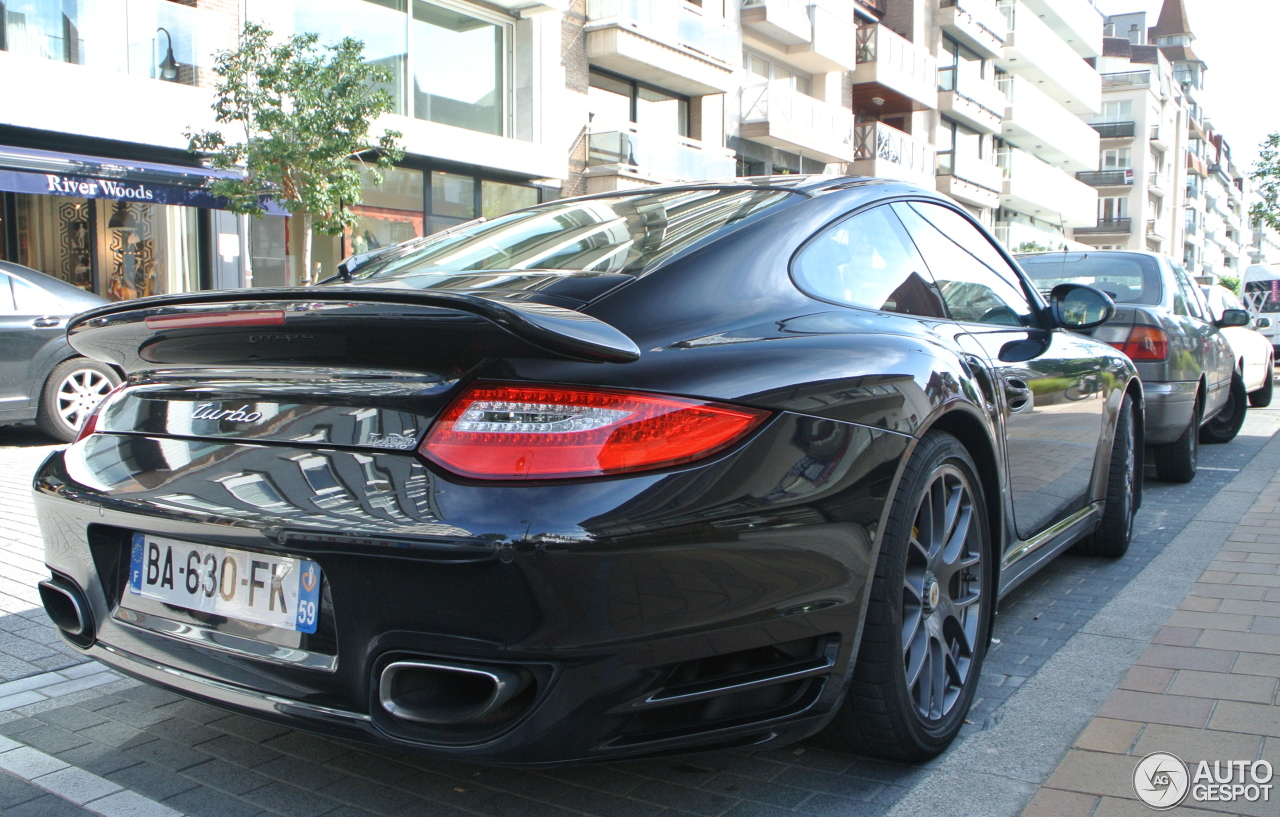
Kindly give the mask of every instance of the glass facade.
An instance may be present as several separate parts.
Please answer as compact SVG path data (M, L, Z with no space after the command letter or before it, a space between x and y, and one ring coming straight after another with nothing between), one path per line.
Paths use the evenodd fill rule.
M248 13L278 33L310 32L318 34L322 43L331 44L349 36L364 42L367 60L390 69L393 76L388 88L395 98L395 113L464 129L513 138L528 139L529 94L517 92L516 67L526 65L532 57L514 34L515 18L474 6L437 0L250 0Z

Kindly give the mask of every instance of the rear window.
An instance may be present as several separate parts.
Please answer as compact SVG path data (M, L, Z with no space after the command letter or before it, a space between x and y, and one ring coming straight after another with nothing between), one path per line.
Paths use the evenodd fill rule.
M1062 283L1073 283L1091 286L1106 292L1117 303L1156 305L1161 304L1162 294L1158 262L1150 256L1120 253L1054 253L1019 258L1019 263L1036 288L1046 295L1055 286Z
M787 200L800 201L800 195L786 191L735 188L729 189L703 189L628 195L543 205L428 238L408 255L368 264L354 273L354 279L372 281L435 273L498 270L557 270L636 274L659 264L691 246Z

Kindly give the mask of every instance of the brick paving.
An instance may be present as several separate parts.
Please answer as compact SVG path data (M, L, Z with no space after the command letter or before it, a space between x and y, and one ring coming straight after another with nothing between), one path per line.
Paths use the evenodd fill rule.
M0 734L175 811L192 815L467 815L601 815L744 817L755 815L841 815L868 817L884 814L937 764L897 765L832 752L813 742L762 752L728 752L552 769L505 769L448 761L343 744L233 715L116 677L88 690L44 682L30 688L44 697L0 712ZM1204 470L1190 487L1150 483L1129 556L1116 562L1065 555L1050 565L1001 604L996 633L965 736L998 724L1002 705L1069 639L1134 577L1269 440L1277 424L1251 416L1245 431L1232 445L1202 448ZM38 605L33 584L45 576L29 495L30 475L49 450L34 431L0 428L0 685L78 669L84 658L60 642ZM0 775L0 811L6 814L93 814L32 784ZM45 695L45 689L70 689L62 698ZM1187 675L1180 690L1204 680ZM1176 629L1168 637L1187 637Z
M1023 817L1099 817L1150 813L1133 790L1132 773L1138 761L1152 752L1171 752L1194 769L1198 761L1266 760L1280 767L1280 476L1273 477L1188 594L1083 732L1023 813ZM1189 797L1176 813L1280 815L1280 792L1273 791L1270 802L1196 803Z

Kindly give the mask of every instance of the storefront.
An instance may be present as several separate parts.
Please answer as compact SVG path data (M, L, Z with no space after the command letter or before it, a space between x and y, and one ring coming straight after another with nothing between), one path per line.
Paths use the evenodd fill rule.
M218 201L203 188L213 172L204 169L0 146L0 258L36 269L114 301L144 296L240 286L244 277L239 219L221 208Z
M300 236L283 210L273 204L262 218L240 217L226 211L205 186L217 173L208 169L0 146L0 259L22 264L112 300L215 289L298 285L302 281ZM377 185L367 176L361 204L353 206L357 222L340 236L313 235L313 282L333 274L341 258L444 229L480 216L491 218L540 202L547 192L523 182L494 179L456 169L436 169L425 159L417 166L391 168Z

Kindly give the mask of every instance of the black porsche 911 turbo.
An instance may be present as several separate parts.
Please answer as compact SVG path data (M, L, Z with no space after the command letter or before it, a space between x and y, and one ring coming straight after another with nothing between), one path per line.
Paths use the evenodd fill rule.
M124 673L205 702L329 735L493 763L546 763L790 742L824 730L835 744L899 759L923 759L941 752L958 732L975 693L997 600L1069 545L1111 558L1124 554L1141 495L1142 391L1131 361L1109 346L1073 332L1103 323L1115 309L1105 293L1067 282L1042 299L1003 250L949 198L902 183L860 178L778 177L617 192L549 203L351 260L323 287L170 295L102 306L68 327L74 348L129 373L69 447L44 463L33 486L52 577L40 587L47 611L70 643Z

